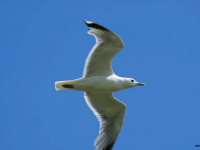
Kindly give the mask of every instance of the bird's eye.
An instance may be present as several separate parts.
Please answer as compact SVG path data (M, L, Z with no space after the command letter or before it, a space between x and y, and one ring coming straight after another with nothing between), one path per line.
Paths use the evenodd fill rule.
M134 82L133 78L131 81Z

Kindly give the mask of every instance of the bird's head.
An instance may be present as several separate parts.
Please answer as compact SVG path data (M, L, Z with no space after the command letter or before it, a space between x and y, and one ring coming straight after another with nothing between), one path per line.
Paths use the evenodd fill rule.
M130 78L126 78L126 82L127 86L130 86L127 88L135 87L136 86L140 86L138 85L142 86L140 85L145 86L145 84L144 83L140 83L138 82L134 79Z

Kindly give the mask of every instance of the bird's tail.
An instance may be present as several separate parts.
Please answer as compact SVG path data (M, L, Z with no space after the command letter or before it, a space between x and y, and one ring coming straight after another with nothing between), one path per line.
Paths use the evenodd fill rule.
M55 82L55 89L58 90L73 90L76 82L76 80L73 80L69 81L59 81Z

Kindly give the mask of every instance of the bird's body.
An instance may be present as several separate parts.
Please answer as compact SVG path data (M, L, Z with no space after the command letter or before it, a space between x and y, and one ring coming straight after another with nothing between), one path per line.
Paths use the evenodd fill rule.
M123 49L124 45L120 37L108 29L102 26L95 23L89 21L85 21L86 25L92 28L87 32L92 35L96 37L96 43L95 45L89 54L86 60L83 75L83 77L75 80L63 81L59 81L55 83L56 90L71 90L84 91L85 93L84 95L86 102L96 116L100 123L100 127L99 134L96 140L94 145L97 150L111 150L114 145L123 125L124 118L126 109L126 105L113 97L112 93L125 89L134 87L140 85L145 85L142 83L137 83L134 79L130 78L125 78L115 75L112 69L112 61L116 54Z
M73 85L73 87L67 89L72 90L74 90L90 92L101 93L106 93L115 92L132 87L132 85L127 83L125 79L118 76L114 74L113 74L109 76L95 76L84 78L82 78L70 81L62 81L56 82L56 87L57 89L61 89L66 90L66 88L62 86L65 85Z

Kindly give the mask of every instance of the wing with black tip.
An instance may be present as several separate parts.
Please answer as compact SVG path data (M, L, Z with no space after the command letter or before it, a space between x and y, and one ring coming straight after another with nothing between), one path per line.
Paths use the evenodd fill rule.
M106 76L111 75L113 74L112 65L112 61L116 54L122 50L124 46L124 45L120 37L119 36L108 29L102 26L95 23L89 21L85 21L85 24L92 29L89 29L88 34L95 36L96 40L96 43L89 54L86 60L84 69L83 73L83 77L98 76Z
M84 96L86 101L86 102L97 118L99 120L100 124L99 134L95 141L94 145L96 149L97 150L112 150L113 147L115 143L123 125L124 118L126 109L126 105L115 98L113 97L112 93L98 93L86 92Z

